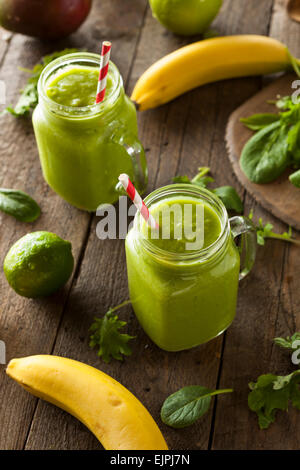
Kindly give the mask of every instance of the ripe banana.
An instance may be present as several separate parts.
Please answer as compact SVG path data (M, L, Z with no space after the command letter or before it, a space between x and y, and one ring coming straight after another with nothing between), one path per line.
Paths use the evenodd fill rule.
M158 427L151 416L138 399L119 383L104 373L92 367L77 361L61 357L46 355L37 355L10 361L7 368L7 374L32 394L58 406L67 411L77 418L90 429L107 450L164 450L169 449Z
M277 40L269 37L256 35L236 35L203 40L183 47L167 55L152 65L138 80L133 91L131 98L136 103L139 110L144 110L156 107L168 102L182 94L201 85L220 80L237 77L276 73L291 68L293 62L300 63L291 56L286 46Z

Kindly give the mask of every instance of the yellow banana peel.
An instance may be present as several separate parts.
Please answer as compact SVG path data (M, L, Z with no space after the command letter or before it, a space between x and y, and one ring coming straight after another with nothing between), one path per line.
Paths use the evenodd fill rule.
M149 69L144 72L135 85L131 98L136 103L139 110L145 110L156 107L168 102L182 94L190 90L205 84L231 78L257 75L270 74L286 70L293 67L298 69L299 61L291 56L286 46L277 40L269 37L257 35L238 35L213 38L196 42L181 48L167 55L152 65Z
M30 393L51 403L65 410L80 420L98 439L107 450L162 450L169 449L157 425L147 410L136 397L117 381L97 369L77 361L61 357L46 355L38 355L13 360L8 364L7 373L11 378L15 380Z

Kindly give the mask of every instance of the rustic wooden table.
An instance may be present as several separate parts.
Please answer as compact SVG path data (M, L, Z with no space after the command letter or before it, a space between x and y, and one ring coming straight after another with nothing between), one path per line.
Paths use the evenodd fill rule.
M128 321L128 330L138 338L132 342L133 354L122 363L115 361L106 366L88 346L88 330L94 316L100 314L128 297L123 240L99 241L96 236L97 217L75 209L58 197L43 180L30 120L17 120L9 115L0 120L0 186L20 188L31 194L42 206L42 217L33 224L24 224L0 213L0 244L1 262L12 243L28 232L41 229L53 231L72 242L77 264L72 279L63 291L47 299L30 300L19 297L8 286L3 274L0 275L0 337L7 345L7 359L34 354L46 353L70 357L100 368L124 384L145 404L159 424L171 449L298 449L300 445L299 412L279 413L275 424L266 431L259 431L256 416L249 411L247 404L248 382L269 371L286 374L291 368L289 356L273 346L272 337L300 331L299 249L284 242L269 241L264 248L260 248L254 270L240 286L237 318L227 333L206 345L180 353L165 353L154 346L139 326L130 307L122 311L122 317ZM217 184L233 184L244 199L246 214L253 207L256 215L272 221L278 230L285 230L285 226L260 208L237 183L227 158L223 137L229 113L264 86L261 78L247 78L214 84L196 90L163 107L139 114L139 133L147 153L150 178L148 191L171 182L172 175L181 174L193 175L199 166L210 165ZM112 57L122 73L127 91L131 91L139 75L159 57L189 42L166 31L153 19L146 0L95 0L91 15L82 28L66 41L48 45L17 34L9 38L1 31L0 50L0 78L7 84L7 103L14 102L27 76L17 66L31 67L46 53L66 47L82 47L97 53L101 39L110 39L113 43ZM29 395L5 375L5 366L0 366L0 449L101 449L100 444L82 424L66 413ZM285 42L295 55L300 56L300 25L287 19L284 0L225 0L222 10L214 25L221 35L254 33L273 36ZM164 398L184 385L199 384L214 388L234 387L235 393L218 399L207 415L191 428L176 431L163 425L158 415Z

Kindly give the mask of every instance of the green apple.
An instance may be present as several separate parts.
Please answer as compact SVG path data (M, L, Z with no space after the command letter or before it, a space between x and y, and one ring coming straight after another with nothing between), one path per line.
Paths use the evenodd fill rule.
M193 35L203 33L209 26L217 14L222 4L222 0L149 0L153 15L160 23L172 32L182 35Z

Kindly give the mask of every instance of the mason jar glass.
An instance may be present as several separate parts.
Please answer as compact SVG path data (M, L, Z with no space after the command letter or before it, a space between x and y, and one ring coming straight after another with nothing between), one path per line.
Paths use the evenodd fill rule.
M147 237L142 229L144 223L139 212L135 217L133 226L126 237L126 252L128 279L130 298L137 318L147 335L161 348L168 351L177 351L191 348L211 340L226 330L235 318L239 280L246 276L254 264L256 249L256 233L251 221L244 217L234 217L229 220L226 208L218 197L208 190L187 184L175 184L158 189L145 198L145 202L151 212L151 206L158 203L182 197L186 201L200 201L207 205L219 218L221 230L218 238L210 245L199 250L176 253L164 250ZM233 240L241 234L241 244L239 249Z
M67 106L54 102L47 94L47 87L52 80L68 68L85 67L99 69L100 56L92 53L74 53L62 57L50 63L43 71L38 83L39 102L33 114L33 124L44 178L54 191L71 204L79 208L94 212L100 204L116 202L119 196L119 190L116 184L120 173L128 173L133 180L139 191L144 192L147 182L147 167L144 150L138 138L136 110L134 105L126 95L124 91L122 78L116 66L111 61L109 67L109 75L112 85L103 102L98 104L82 107Z

